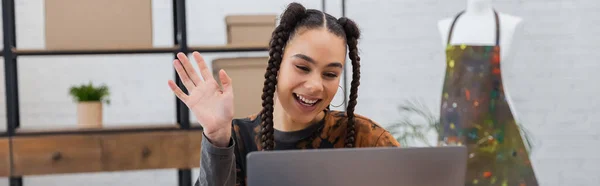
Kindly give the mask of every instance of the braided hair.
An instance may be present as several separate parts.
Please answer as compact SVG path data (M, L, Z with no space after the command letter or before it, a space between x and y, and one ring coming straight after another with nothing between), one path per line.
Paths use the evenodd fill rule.
M279 24L273 32L269 47L269 59L266 71L262 97L262 109L259 115L261 119L260 129L259 134L261 150L273 150L275 145L274 140L273 114L274 108L274 95L277 83L278 74L283 56L283 51L286 45L295 35L298 29L312 29L326 27L328 31L335 35L343 38L347 43L349 57L352 62L352 77L349 101L346 113L348 118L345 143L345 147L354 147L355 141L355 120L354 109L355 109L360 76L360 57L358 56L357 41L360 36L360 32L356 24L350 19L343 17L339 19L318 10L312 9L307 9L299 3L291 3L281 16Z

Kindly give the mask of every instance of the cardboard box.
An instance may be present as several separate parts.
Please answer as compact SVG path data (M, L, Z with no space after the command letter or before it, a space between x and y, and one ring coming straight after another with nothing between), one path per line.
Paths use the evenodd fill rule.
M268 57L240 57L238 58L227 58L215 59L212 64L213 70L213 75L217 81L221 85L218 73L220 69L224 69L233 81L234 101L234 118L240 118L259 113L262 108L262 101L261 97L263 92L263 87L265 79L264 76L268 63Z
M51 50L60 49L64 50L73 49L125 49L152 48L152 1L146 0L45 0L45 26L46 48Z
M226 16L227 34L227 44L247 44L252 45L256 44L261 45L268 45L276 25L276 15L230 15Z

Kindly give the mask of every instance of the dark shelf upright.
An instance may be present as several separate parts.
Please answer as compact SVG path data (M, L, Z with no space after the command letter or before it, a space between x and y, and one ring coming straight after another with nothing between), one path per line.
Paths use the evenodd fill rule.
M186 10L186 5L185 0L173 0L173 4L174 32L174 41L175 46L179 46L178 52L174 53L174 58L177 59L177 53L181 52L187 55L189 52L187 40ZM182 130L186 130L190 129L189 110L185 104L176 97L176 108L177 122L180 126ZM178 169L178 182L179 186L192 186L192 182L191 169ZM183 84L176 71L174 69L175 73L175 81L178 86L182 88L183 92L188 93L188 91Z
M18 80L17 69L17 59L12 49L12 48L16 48L16 38L15 9L14 0L2 0L3 44L3 51L5 74L6 104L7 126L6 130L9 137L9 150L12 151L12 142L11 137L15 135L16 128L18 128L20 124L19 105ZM9 186L22 186L22 177L9 176ZM11 152L10 159L11 173L12 171L12 154Z
M179 47L177 51L174 55L174 58L177 59L177 53L181 52L187 55L189 51L187 44L187 35L185 4L185 0L173 0L174 16L174 37L175 45ZM185 104L175 97L177 106L177 123L184 129L190 129L189 117L189 113L188 109ZM183 85L183 84L176 71L173 69L175 72L175 82L186 94L188 90Z
M3 29L4 35L3 42L4 40L3 52L5 73L6 97L7 131L9 136L14 136L15 130L19 125L19 112L18 91L17 68L16 57L11 49L16 47L16 41L14 5L14 0L2 0L3 4Z

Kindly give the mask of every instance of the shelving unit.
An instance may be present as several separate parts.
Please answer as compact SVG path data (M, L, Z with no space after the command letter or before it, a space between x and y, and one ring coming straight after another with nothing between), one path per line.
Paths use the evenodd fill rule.
M108 50L42 50L20 49L16 46L15 15L14 0L2 0L3 50L0 54L4 59L6 96L7 131L0 134L0 177L9 177L10 186L22 186L22 176L33 175L74 173L169 168L178 168L178 185L183 186L192 186L191 168L199 166L201 127L190 125L188 108L174 96L176 103L176 123L162 126L140 127L111 127L99 129L78 129L24 130L20 129L19 98L17 60L19 56L48 55L91 55L114 54L143 54L172 53L175 59L178 52L189 54L193 51L216 53L223 52L237 52L268 51L268 45L189 46L187 42L187 33L185 0L173 0L174 40L173 47L147 48L128 48ZM179 78L175 75L175 82L187 93ZM126 147L117 145L117 141L126 141L131 144ZM345 12L345 1L342 0L342 16ZM323 12L325 9L325 0L321 0Z

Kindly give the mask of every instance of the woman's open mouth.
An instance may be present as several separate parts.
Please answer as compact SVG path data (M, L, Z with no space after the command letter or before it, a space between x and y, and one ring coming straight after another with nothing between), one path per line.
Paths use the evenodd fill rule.
M311 111L315 108L316 104L320 102L323 99L309 99L295 93L293 93L294 97L296 101L301 107L301 109L307 111Z

